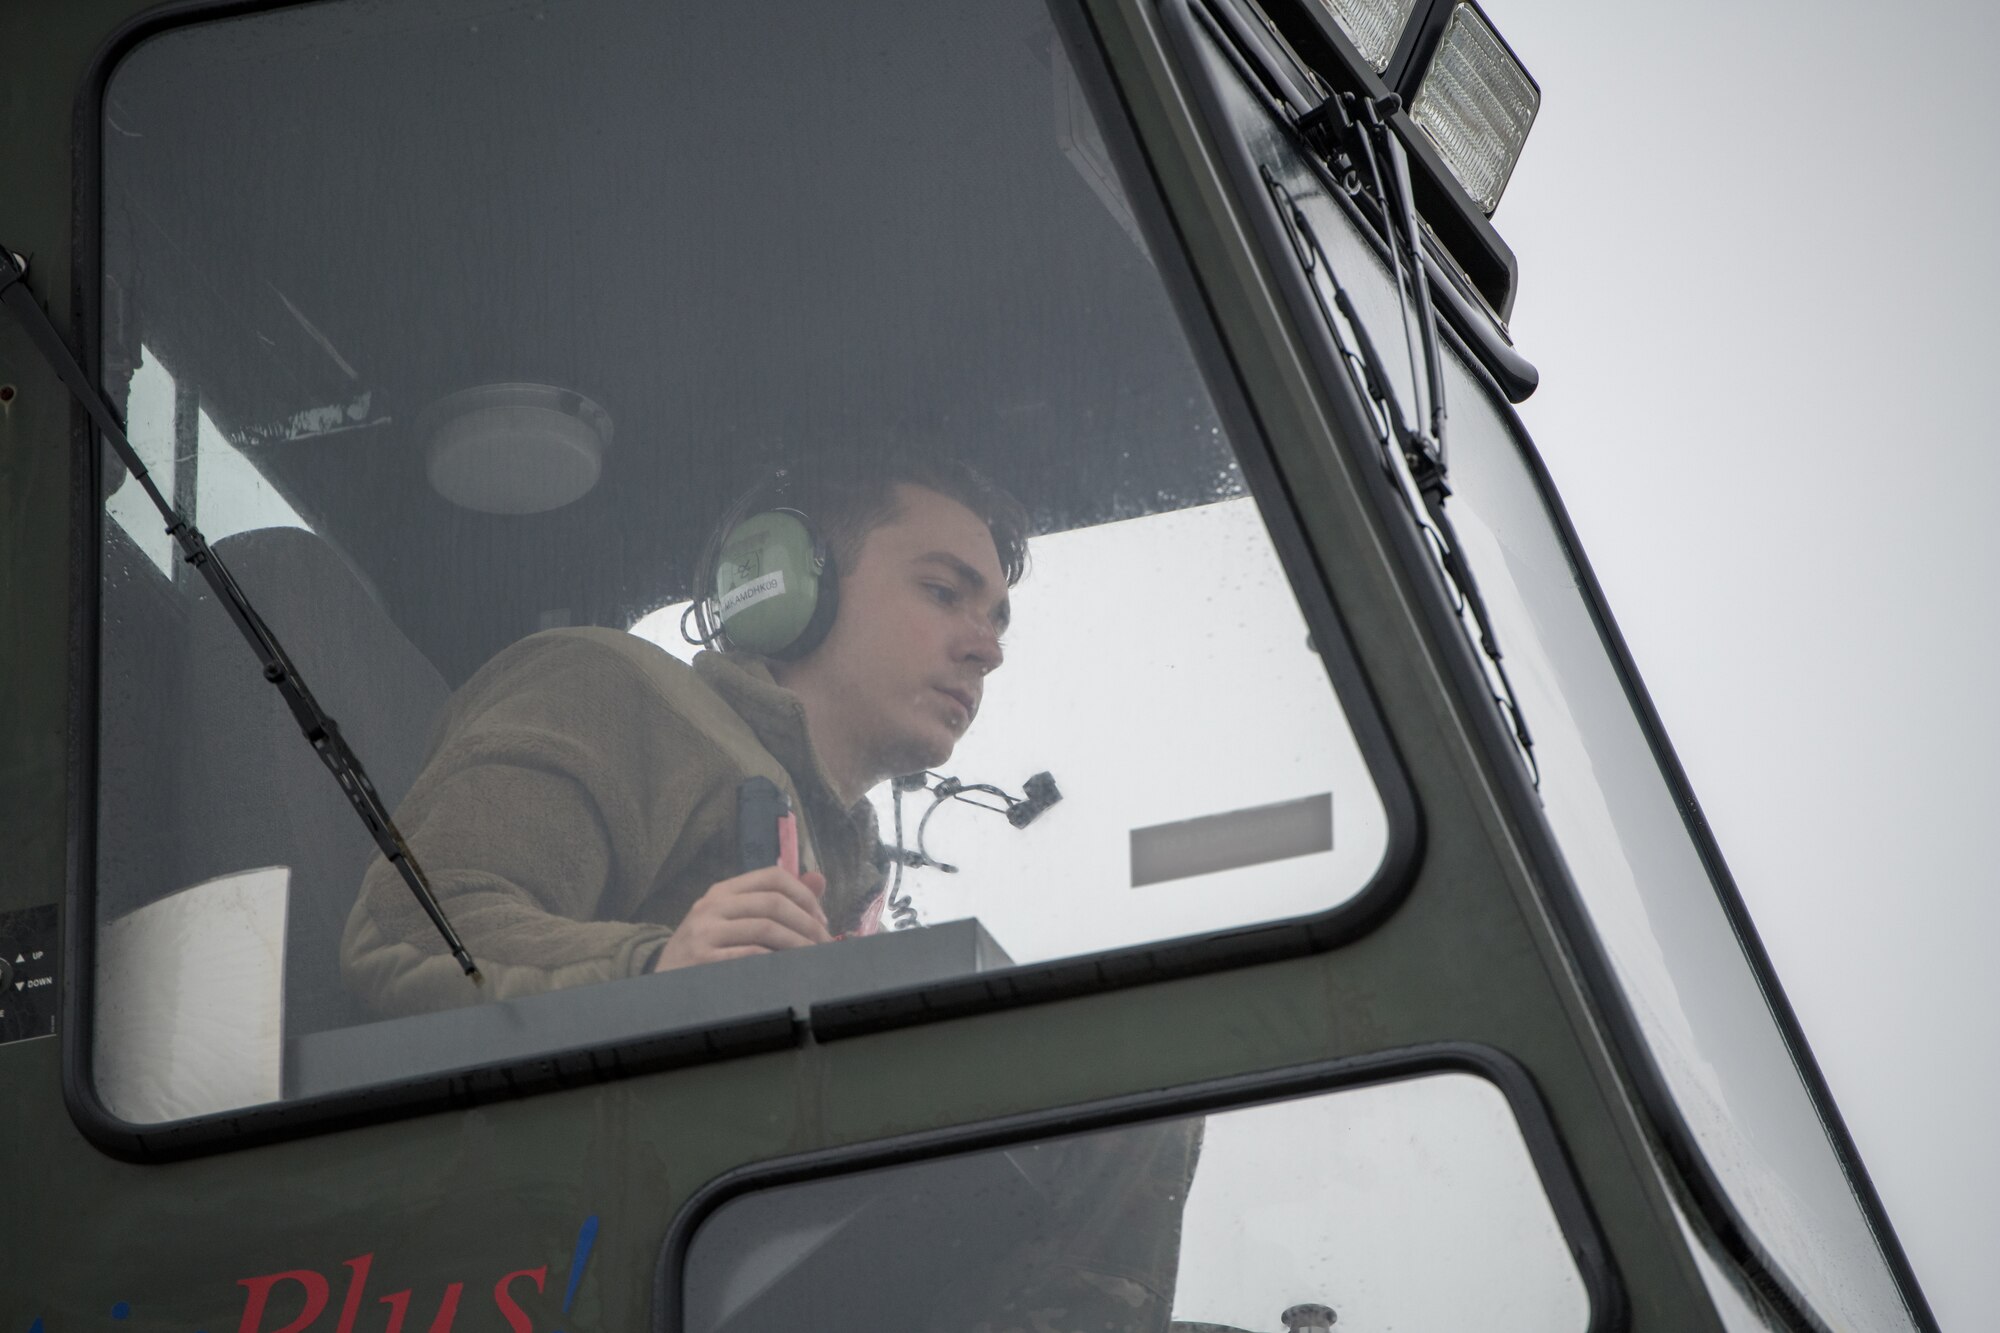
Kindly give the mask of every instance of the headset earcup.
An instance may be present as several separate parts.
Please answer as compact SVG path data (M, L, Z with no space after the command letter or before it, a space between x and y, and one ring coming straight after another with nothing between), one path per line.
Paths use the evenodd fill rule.
M810 650L831 626L832 581L826 579L824 549L804 516L796 511L775 509L753 514L736 524L723 539L716 565L713 593L725 642L730 648L778 658L796 657Z
M808 655L826 639L837 617L839 598L839 573L831 552L823 549L817 585L817 595L812 614L805 628L789 647L773 655L789 661Z

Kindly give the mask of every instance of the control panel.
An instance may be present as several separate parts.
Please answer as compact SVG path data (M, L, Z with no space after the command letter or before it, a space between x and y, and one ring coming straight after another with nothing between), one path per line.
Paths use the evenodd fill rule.
M55 903L0 913L0 1044L54 1035L56 1031L57 1000L58 916Z

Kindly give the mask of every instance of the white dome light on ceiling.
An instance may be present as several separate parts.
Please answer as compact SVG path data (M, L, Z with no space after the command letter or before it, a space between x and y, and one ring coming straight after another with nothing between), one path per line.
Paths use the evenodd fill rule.
M610 415L597 403L571 390L535 383L496 383L455 392L429 405L418 418L418 437L424 441L428 477L435 490L449 502L474 511L498 514L531 514L557 509L582 497L596 485L613 431Z

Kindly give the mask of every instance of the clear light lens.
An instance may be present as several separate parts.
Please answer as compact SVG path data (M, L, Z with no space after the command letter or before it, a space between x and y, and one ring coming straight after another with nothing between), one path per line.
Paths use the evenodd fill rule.
M1409 19L1416 0L1320 0L1321 5L1329 12L1364 57L1370 61L1378 74L1385 70Z
M1457 179L1488 215L1495 210L1539 107L1539 92L1529 77L1472 5L1457 4L1416 96L1412 114L1434 142Z

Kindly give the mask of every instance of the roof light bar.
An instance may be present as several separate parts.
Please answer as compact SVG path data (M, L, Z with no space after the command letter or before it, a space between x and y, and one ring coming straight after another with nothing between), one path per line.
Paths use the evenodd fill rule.
M1537 85L1473 4L1461 1L1454 8L1415 97L1410 114L1434 142L1453 175L1487 215L1494 213L1537 113L1540 97Z
M1319 0L1320 5L1329 13L1365 59L1369 61L1378 74L1385 71L1398 46L1417 0Z

